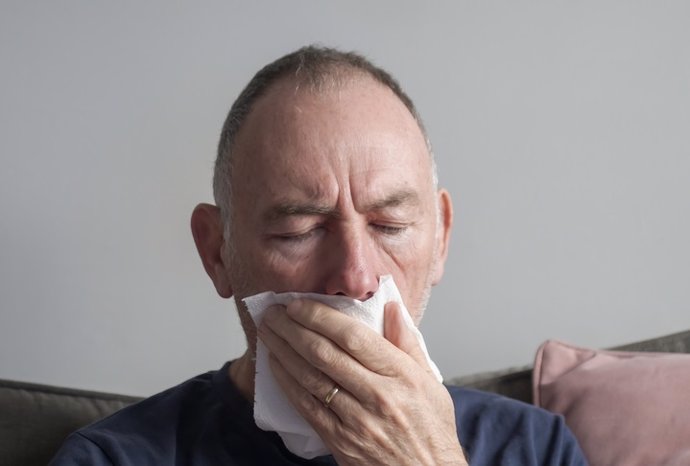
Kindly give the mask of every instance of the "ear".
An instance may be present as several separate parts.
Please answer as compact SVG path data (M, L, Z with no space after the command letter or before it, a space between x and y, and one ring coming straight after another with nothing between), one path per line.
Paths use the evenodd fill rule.
M436 258L435 256L436 263L434 273L432 280L432 285L436 285L441 279L443 275L445 263L447 258L450 236L453 220L453 209L450 195L444 188L438 191L438 205L440 218L436 241L437 241Z
M194 208L191 218L191 228L196 247L206 272L212 280L219 295L224 298L232 297L233 292L226 265L224 261L223 253L224 246L223 227L220 215L220 209L216 206L208 204L199 204Z

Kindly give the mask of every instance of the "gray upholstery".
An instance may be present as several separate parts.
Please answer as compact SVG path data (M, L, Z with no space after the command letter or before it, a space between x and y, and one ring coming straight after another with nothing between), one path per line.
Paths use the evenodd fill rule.
M70 432L106 416L140 399L133 397L4 380L0 380L0 466L45 466Z
M4 380L0 380L0 466L43 466L49 461L69 433L141 399L140 398ZM531 367L523 367L451 379L447 383L472 387L498 393L531 403ZM679 352L690 353L690 330L680 333L622 346L615 348L621 350L640 351Z

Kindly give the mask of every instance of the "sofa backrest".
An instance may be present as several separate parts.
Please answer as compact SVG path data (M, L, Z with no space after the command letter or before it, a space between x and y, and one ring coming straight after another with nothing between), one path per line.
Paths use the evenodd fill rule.
M89 424L141 399L134 397L5 380L0 380L0 466L45 466L50 460L70 432Z
M532 367L528 365L493 372L489 372L450 379L446 382L452 385L463 386L496 393L532 404L533 399L532 390ZM690 330L673 334L611 348L612 350L629 351L664 352L673 353L690 353Z

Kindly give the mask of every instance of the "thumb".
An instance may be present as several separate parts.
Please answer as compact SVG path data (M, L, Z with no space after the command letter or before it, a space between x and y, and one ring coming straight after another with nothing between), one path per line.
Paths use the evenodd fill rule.
M384 312L384 337L394 345L406 353L411 357L422 367L428 371L432 372L429 366L426 355L420 346L419 342L414 332L403 319L402 312L407 312L402 309L399 303L394 302L390 302L385 305Z

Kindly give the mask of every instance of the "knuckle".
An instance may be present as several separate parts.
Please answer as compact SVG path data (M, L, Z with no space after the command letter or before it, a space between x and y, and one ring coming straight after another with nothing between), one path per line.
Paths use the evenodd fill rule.
M367 419L363 419L355 425L347 426L341 426L337 431L334 441L337 448L340 453L353 459L360 457L363 451L371 450L372 442L373 439L371 435L375 430L371 424Z
M319 339L315 339L308 343L308 352L311 362L318 368L331 367L338 363L338 355L334 348L329 344Z
M389 396L385 396L377 393L374 398L374 402L377 407L377 410L384 419L389 420L395 417L397 413L397 405L393 402Z
M365 350L370 346L368 341L366 337L353 326L355 325L351 325L344 330L343 334L342 343L344 348L348 353L353 354L357 354L361 353Z
M410 408L408 402L405 402L405 399L399 399L390 395L390 393L377 392L374 396L374 402L380 417L385 420L388 425L393 426L406 432L410 428L411 424L410 420L406 412L406 410Z
M298 410L307 418L313 418L318 411L320 407L321 403L314 397L310 395L305 392L305 395L300 397L297 402L298 406L297 405Z
M309 371L302 375L302 385L308 389L315 390L313 389L318 389L326 385L327 383L326 379L322 372L318 371Z

